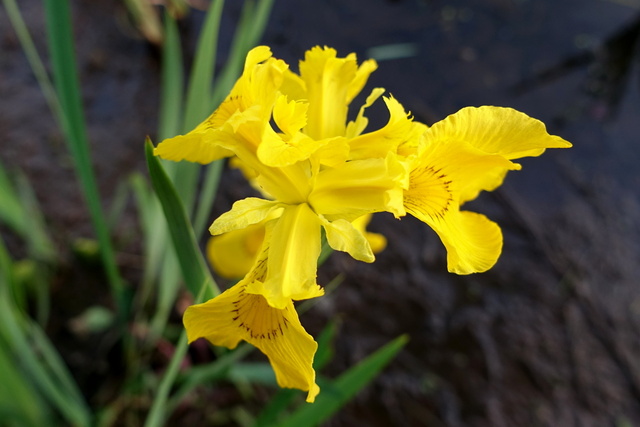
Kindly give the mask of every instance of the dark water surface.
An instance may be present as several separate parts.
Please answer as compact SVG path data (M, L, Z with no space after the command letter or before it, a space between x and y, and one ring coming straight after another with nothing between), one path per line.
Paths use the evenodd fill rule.
M409 0L313 1L277 0L264 42L294 67L307 48L317 44L335 47L342 56L355 51L360 59L383 54L367 88L383 86L421 121L431 124L467 105L508 105L544 121L550 131L574 143L574 149L549 151L539 158L522 160L523 170L511 174L498 192L483 195L470 206L501 224L505 235L504 253L497 266L488 273L463 277L447 274L444 249L432 231L411 217L398 221L383 215L375 219L372 228L387 235L389 246L371 266L338 254L319 272L323 285L339 273L345 274L344 283L301 320L315 336L331 317L341 319L335 358L327 374L337 374L389 340L405 332L412 338L406 349L375 383L363 392L329 426L606 426L640 425L640 199L640 119L639 55L640 1L558 0L426 1ZM143 137L157 128L158 57L126 24L121 5L110 2L78 1L74 3L75 32L94 159L106 204L114 198L117 182L134 170L144 171ZM0 161L21 167L34 184L52 230L62 248L76 237L92 235L66 150L3 11L0 16ZM51 333L64 334L64 320L81 312L86 286L106 288L94 275L91 283L78 283L82 275L68 272L53 292L60 318ZM45 45L41 7L36 0L19 2L43 52ZM80 377L100 378L98 370L74 347L60 349ZM136 254L136 217L131 210L121 225L123 252ZM230 1L225 10L223 45L230 36L240 6ZM218 212L240 192L232 176L227 178ZM182 30L191 43L202 15L194 12ZM124 261L134 284L139 270ZM377 124L387 120L381 112Z

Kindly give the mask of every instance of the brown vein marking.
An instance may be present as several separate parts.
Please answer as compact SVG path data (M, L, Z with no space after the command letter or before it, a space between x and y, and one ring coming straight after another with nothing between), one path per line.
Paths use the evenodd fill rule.
M415 168L410 175L410 188L405 192L404 199L404 207L411 213L416 213L428 216L433 219L442 219L449 209L453 199L451 188L451 182L441 168L437 169L431 166Z
M233 307L232 312L235 313L233 320L239 327L243 329L254 339L267 339L272 340L280 336L283 336L288 326L288 321L284 316L284 310L279 310L269 306L266 300L262 295L250 294L246 293L243 288L240 292L237 300L233 302Z

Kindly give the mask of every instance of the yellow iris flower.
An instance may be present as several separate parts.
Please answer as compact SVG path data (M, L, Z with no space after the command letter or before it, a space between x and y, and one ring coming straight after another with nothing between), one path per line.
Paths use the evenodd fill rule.
M243 73L221 106L190 133L165 140L156 147L155 154L169 160L205 163L233 155L263 196L243 199L213 222L209 232L223 237L239 230L264 234L249 240L247 248L228 240L222 260L250 249L258 254L235 271L247 271L244 279L218 297L187 309L184 319L190 342L202 336L214 344L234 348L241 339L252 343L269 357L280 385L308 391L307 400L312 402L319 391L312 366L316 343L301 327L292 301L313 298L324 294L316 279L317 260L320 253L322 229L331 248L346 252L356 259L367 262L375 260L370 238L359 221L375 212L389 212L398 218L410 213L434 228L447 249L449 271L462 274L484 271L494 265L503 247L500 228L482 215L460 210L460 206L483 191L498 188L508 171L521 168L511 160L526 156L538 156L547 148L570 147L569 143L558 137L549 135L542 123L512 109L495 107L466 108L430 127L413 120L394 97L383 97L390 119L382 128L366 133L368 121L364 113L385 91L380 88L373 89L353 121L346 121L349 105L362 89L377 63L370 60L358 65L354 53L339 59L334 49L315 47L307 52L296 75L283 61L273 58L269 48L261 45L248 53Z

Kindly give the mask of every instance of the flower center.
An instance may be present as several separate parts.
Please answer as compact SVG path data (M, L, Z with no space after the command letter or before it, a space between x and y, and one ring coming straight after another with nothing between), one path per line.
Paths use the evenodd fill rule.
M450 188L451 182L441 169L436 169L431 166L414 168L410 175L410 185L409 189L405 191L404 200L404 205L407 211L414 215L417 213L431 217L432 219L441 218L444 216L453 200L452 192Z

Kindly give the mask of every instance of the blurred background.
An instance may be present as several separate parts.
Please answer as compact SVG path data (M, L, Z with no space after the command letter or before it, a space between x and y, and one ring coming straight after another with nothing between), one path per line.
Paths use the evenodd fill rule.
M446 0L275 0L262 41L294 68L307 49L318 44L335 47L342 56L354 51L360 60L376 58L380 64L366 88L384 87L421 121L430 125L465 106L493 105L513 107L545 122L549 131L574 143L573 149L549 151L539 158L522 160L523 171L511 172L499 191L482 195L467 208L485 214L500 224L506 237L502 256L495 268L484 274L457 276L446 273L446 253L435 233L411 216L398 221L386 214L375 217L370 229L385 235L389 244L372 265L360 263L343 254L334 254L319 271L319 283L325 284L342 274L342 284L301 317L303 325L315 337L330 319L339 319L333 361L324 369L328 376L336 375L400 334L409 334L409 343L383 373L326 425L331 426L640 426L640 224L640 0L488 0L483 2ZM3 9L0 15L0 162L9 169L20 169L31 184L61 261L51 279L51 309L45 329L90 403L101 401L123 368L106 333L85 334L73 325L88 305L112 305L102 270L92 251L93 230L60 129L56 124ZM123 1L71 1L77 60L93 160L104 210L117 213L114 233L116 260L126 281L135 288L142 275L139 218L132 200L121 197L123 179L135 171L146 173L143 143L147 134L157 143L161 54L152 37L144 37ZM179 24L185 58L192 57L208 1L195 2ZM211 220L249 190L235 171L225 170ZM44 13L38 0L22 0L18 3L39 51L46 52ZM243 2L228 1L223 10L217 66L223 66ZM208 397L207 407L213 411L241 403L239 394L229 390ZM8 251L16 260L26 256L27 248L7 226L0 227ZM177 418L202 426L207 418L188 407ZM386 113L372 109L371 126L383 126ZM177 304L171 317L177 326L183 307ZM160 348L152 362L167 364Z

